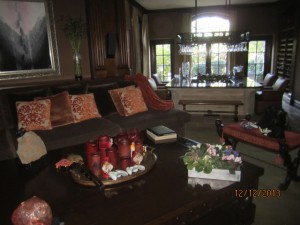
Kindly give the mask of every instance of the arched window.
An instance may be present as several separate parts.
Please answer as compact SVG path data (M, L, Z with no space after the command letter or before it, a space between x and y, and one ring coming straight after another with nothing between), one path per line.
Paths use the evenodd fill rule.
M194 52L192 56L192 75L196 75L201 74L201 75L208 74L219 74L217 75L227 74L227 50L226 46L222 43L210 43L208 39L207 43L202 44L195 47ZM200 33L198 32L205 33L206 37L212 36L212 32L228 32L230 29L230 20L215 16L207 16L205 17L199 17L191 22L191 31L194 33Z

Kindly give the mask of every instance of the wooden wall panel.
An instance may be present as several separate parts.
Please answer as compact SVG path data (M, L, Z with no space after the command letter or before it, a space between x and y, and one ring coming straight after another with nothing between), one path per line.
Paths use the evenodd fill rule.
M86 0L89 25L89 37L91 61L91 69L93 78L102 78L110 76L117 76L127 74L129 73L129 53L127 25L128 18L129 16L127 12L127 0ZM107 55L108 43L107 36L116 33L115 54Z

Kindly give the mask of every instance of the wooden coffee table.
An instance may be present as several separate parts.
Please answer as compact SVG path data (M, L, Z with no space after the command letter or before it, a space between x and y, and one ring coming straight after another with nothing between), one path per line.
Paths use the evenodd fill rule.
M186 169L180 157L186 152L187 148L179 142L156 145L154 152L158 157L155 165L150 172L134 180L100 190L95 187L88 187L76 183L69 174L61 174L56 171L54 164L66 154L72 152L84 151L84 145L49 152L45 159L35 165L29 170L25 170L19 167L15 160L0 161L1 180L0 191L1 202L0 209L0 218L1 224L10 224L10 218L13 211L21 201L25 200L35 195L47 201L51 207L54 216L67 225L124 225L128 224L132 225L177 224L211 224L232 224L252 224L255 213L255 206L252 202L252 198L248 196L240 197L236 196L236 190L254 190L258 188L259 177L263 174L263 169L249 163L245 162L242 168L242 177L240 182L236 182L218 190L212 190L209 185L190 185Z

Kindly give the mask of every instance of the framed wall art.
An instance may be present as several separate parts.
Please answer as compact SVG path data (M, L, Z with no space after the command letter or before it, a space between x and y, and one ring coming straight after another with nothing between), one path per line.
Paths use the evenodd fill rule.
M46 76L56 76L60 74L56 37L54 18L52 0L0 0L0 80L17 79Z

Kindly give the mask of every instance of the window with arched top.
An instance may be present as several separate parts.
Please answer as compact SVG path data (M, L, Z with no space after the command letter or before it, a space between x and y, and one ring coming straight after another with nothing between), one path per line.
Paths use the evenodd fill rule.
M192 75L216 74L220 75L227 74L227 49L224 43L211 43L208 41L207 43L201 44L195 47L194 52L192 56ZM200 33L198 32L204 33L204 36L208 37L212 36L212 32L229 32L230 28L230 22L228 19L216 16L208 16L204 17L199 17L191 22L191 31L194 33Z
M230 21L227 19L215 16L208 16L206 17L201 17L196 19L192 21L191 26L191 31L194 33L199 32L208 33L209 35L209 32L216 32L229 31L230 29Z

